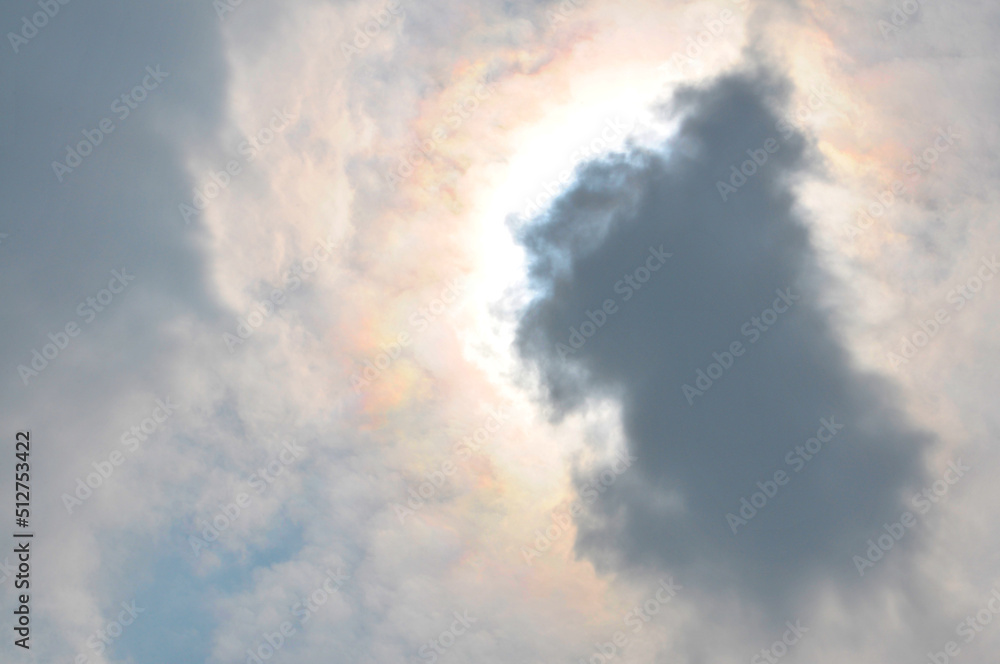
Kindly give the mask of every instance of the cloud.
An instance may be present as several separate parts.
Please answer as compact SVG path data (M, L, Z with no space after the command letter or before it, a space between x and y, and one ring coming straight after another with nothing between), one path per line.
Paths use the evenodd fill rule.
M776 617L818 581L859 579L850 556L905 510L903 491L917 487L922 477L922 454L932 439L907 421L888 382L854 367L833 324L825 295L836 286L820 269L807 226L796 206L794 183L822 167L806 138L778 122L788 91L782 79L762 68L726 74L700 87L682 88L660 112L682 119L677 134L658 150L634 149L590 164L546 214L521 231L538 295L524 313L518 330L517 349L538 373L559 418L606 397L619 399L628 449L639 459L635 469L607 488L580 519L576 550L605 570L666 569L699 588L734 592L771 610Z
M297 661L403 661L444 635L465 610L478 620L438 661L575 661L601 648L668 575L685 589L630 647L629 660L742 658L785 632L778 605L822 581L858 579L852 559L908 506L906 489L928 487L916 463L929 439L906 426L884 381L855 371L843 345L871 334L878 355L914 329L972 269L952 259L962 246L986 252L996 136L988 85L990 23L979 7L925 8L889 41L875 24L892 9L873 0L820 9L793 3L557 1L399 3L360 1L244 2L220 17L217 3L129 7L97 1L66 4L4 63L1 191L9 212L0 228L3 419L33 432L38 575L32 577L36 647L47 662L95 654L86 642L133 601L146 610L104 654L109 661L232 661L261 646L341 564L351 577L281 648ZM971 478L933 509L917 569L885 578L913 554L914 533L863 577L885 597L938 608L935 614L886 612L884 602L852 602L802 620L812 631L794 654L884 661L907 649L939 650L954 610L979 608L993 568L984 552L993 495ZM493 293L520 291L523 261L504 231L503 215L558 190L579 146L592 146L606 119L646 117L647 100L684 77L711 78L740 59L744 40L786 63L797 90L764 73L738 74L674 96L658 136L682 128L671 143L600 158L524 237L540 299L523 322L519 351L537 365L559 414L587 410L552 426L511 374L513 320L496 320ZM954 446L992 421L992 315L986 291L895 376L934 368L909 406ZM899 200L856 241L869 265L852 263L859 251L830 241L918 155L952 122L962 138L920 179L915 201ZM590 508L578 522L580 559L570 560L574 529L561 530L574 494L572 459L588 444L607 451L626 438L637 461L605 473L575 470L575 491ZM832 92L806 121L817 145L775 123L827 84ZM470 457L454 447L483 428L490 409L509 402L511 419ZM763 629L724 593L701 604L711 589L733 588L770 609L776 624ZM16 368L67 343L26 387ZM349 381L368 361L381 372L357 395ZM439 307L444 288L461 274L469 277L457 301ZM188 225L177 208L197 197L212 199ZM292 464L276 466L286 439L308 450ZM12 31L40 6L34 2L5 12ZM190 542L211 529L219 534L196 558ZM817 269L812 244L840 278L834 282ZM179 404L166 421L156 420L157 400ZM953 452L938 445L929 466L945 467ZM89 297L103 305L94 319L77 307ZM540 543L545 553L526 565L522 548ZM385 180L404 166L409 174L392 190ZM62 495L86 495L69 514ZM969 477L990 477L978 456ZM393 507L415 505L403 524ZM994 652L985 633L973 645ZM232 353L223 334L241 335ZM333 238L331 255L312 253Z
M158 611L160 586L146 592L147 580L119 573L130 565L116 538L104 539L103 534L128 530L126 550L145 550L153 534L169 527L166 504L175 503L171 482L194 473L183 456L192 449L171 435L192 425L191 413L206 392L205 358L215 352L204 331L220 321L224 312L208 274L203 231L184 227L176 203L190 199L192 186L188 158L194 150L217 149L217 134L226 121L228 66L218 20L210 4L168 7L148 4L123 11L119 3L46 3L59 9L27 44L4 54L0 106L7 121L0 133L5 155L0 166L0 189L6 208L0 264L5 273L0 290L3 300L0 393L5 421L33 431L33 510L42 540L50 528L63 533L58 545L39 544L35 560L53 573L31 579L39 622L31 644L49 661L70 661L78 651L93 655L86 638L119 614L121 601L137 600L151 610L112 647L120 653L145 629L170 635L172 626L192 620L190 609ZM71 516L60 498L112 454L130 454L120 441L122 433L149 416L157 398L174 399L183 404L164 429L158 430ZM4 12L7 26L19 25L21 11L37 18L41 6L35 3ZM163 652L198 657L199 640L173 643ZM160 581L177 573L161 565L151 573ZM25 379L19 364L39 372Z

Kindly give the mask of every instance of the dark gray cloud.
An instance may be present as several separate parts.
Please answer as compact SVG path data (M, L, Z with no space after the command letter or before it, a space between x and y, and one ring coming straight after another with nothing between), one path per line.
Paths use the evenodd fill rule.
M40 530L59 529L63 534L58 545L40 544L37 555L48 562L71 546L71 560L107 562L115 554L84 546L60 520L67 516L58 499L70 477L109 453L120 411L132 409L139 395L189 397L178 385L185 378L197 384L183 355L194 347L191 321L211 321L224 315L206 278L199 225L184 226L176 207L189 199L194 182L186 162L194 149L222 151L219 137L227 118L228 74L219 21L210 2L172 4L104 2L45 3L59 11L47 18L37 2L9 4L0 14L5 36L0 57L0 147L0 197L4 202L0 233L7 234L0 246L0 324L5 333L0 355L0 409L12 432L26 426L40 443L34 449L36 501L33 514L44 514ZM43 650L43 659L69 661L84 640L88 602L49 576L32 585L38 595L52 597L61 610L47 613L32 645ZM104 577L95 572L71 579L86 585L101 577L100 588L112 597L138 597L141 605L151 593L138 593L145 580L118 571ZM197 637L176 638L159 651L164 658L198 657L206 628ZM149 623L167 636L181 634L191 617L170 607ZM29 36L14 51L7 31ZM40 371L25 384L18 365ZM33 351L49 354L47 366L33 359ZM23 16L40 27L24 27ZM65 334L67 325L78 334L71 338Z
M731 589L778 612L807 589L811 580L858 580L852 558L884 523L899 518L907 488L919 487L928 437L906 422L886 381L853 368L822 301L832 284L819 269L808 230L796 211L792 185L798 176L818 169L809 141L778 121L787 90L775 76L758 71L729 74L702 87L682 89L661 112L682 117L678 134L659 150L634 149L587 166L573 186L544 216L522 231L538 296L523 315L518 332L518 350L537 370L559 417L586 407L590 397L620 398L628 447L640 462L598 498L581 519L577 550L603 568L668 569L702 589ZM733 531L726 518L781 469L788 479L755 515ZM832 416L843 427L810 459L796 453ZM755 155L763 164L724 200L718 186ZM613 301L602 327L587 325L607 299ZM728 367L712 368L713 384L696 378L718 359ZM655 271L662 259L646 260L661 248L672 255ZM726 356L737 341L739 357ZM685 383L702 392L684 393Z
M199 8L148 4L126 10L117 2L64 5L16 49L5 38L0 103L6 121L0 131L4 155L0 165L0 192L6 204L0 231L8 235L0 249L0 263L5 274L0 290L5 305L0 316L5 333L0 390L7 402L25 399L64 380L72 381L71 393L85 383L89 392L109 395L133 389L143 366L152 372L165 350L183 341L169 338L161 323L185 312L213 317L221 314L206 287L196 228L185 227L177 211L177 203L190 201L192 185L185 156L193 146L215 145L225 114L227 68L220 41L220 23L209 2ZM31 356L71 321L83 328L79 338L25 387L16 367L30 364ZM107 286L112 270L124 269L136 277L128 289L93 319L76 311L79 304ZM21 17L40 11L33 2L4 12L4 26L23 28ZM109 333L108 326L122 323L128 310L132 327ZM80 347L91 346L99 361L83 361Z

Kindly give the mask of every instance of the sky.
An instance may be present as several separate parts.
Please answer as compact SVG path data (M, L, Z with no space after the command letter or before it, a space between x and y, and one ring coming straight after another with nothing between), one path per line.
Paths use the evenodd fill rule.
M1 495L9 529L0 558L0 651L4 662L66 663L639 664L992 663L1000 646L1000 506L997 395L1000 247L997 151L1000 6L978 0L642 0L480 1L191 0L177 3L17 0L0 8L0 273ZM25 523L16 511L25 480L30 489Z

